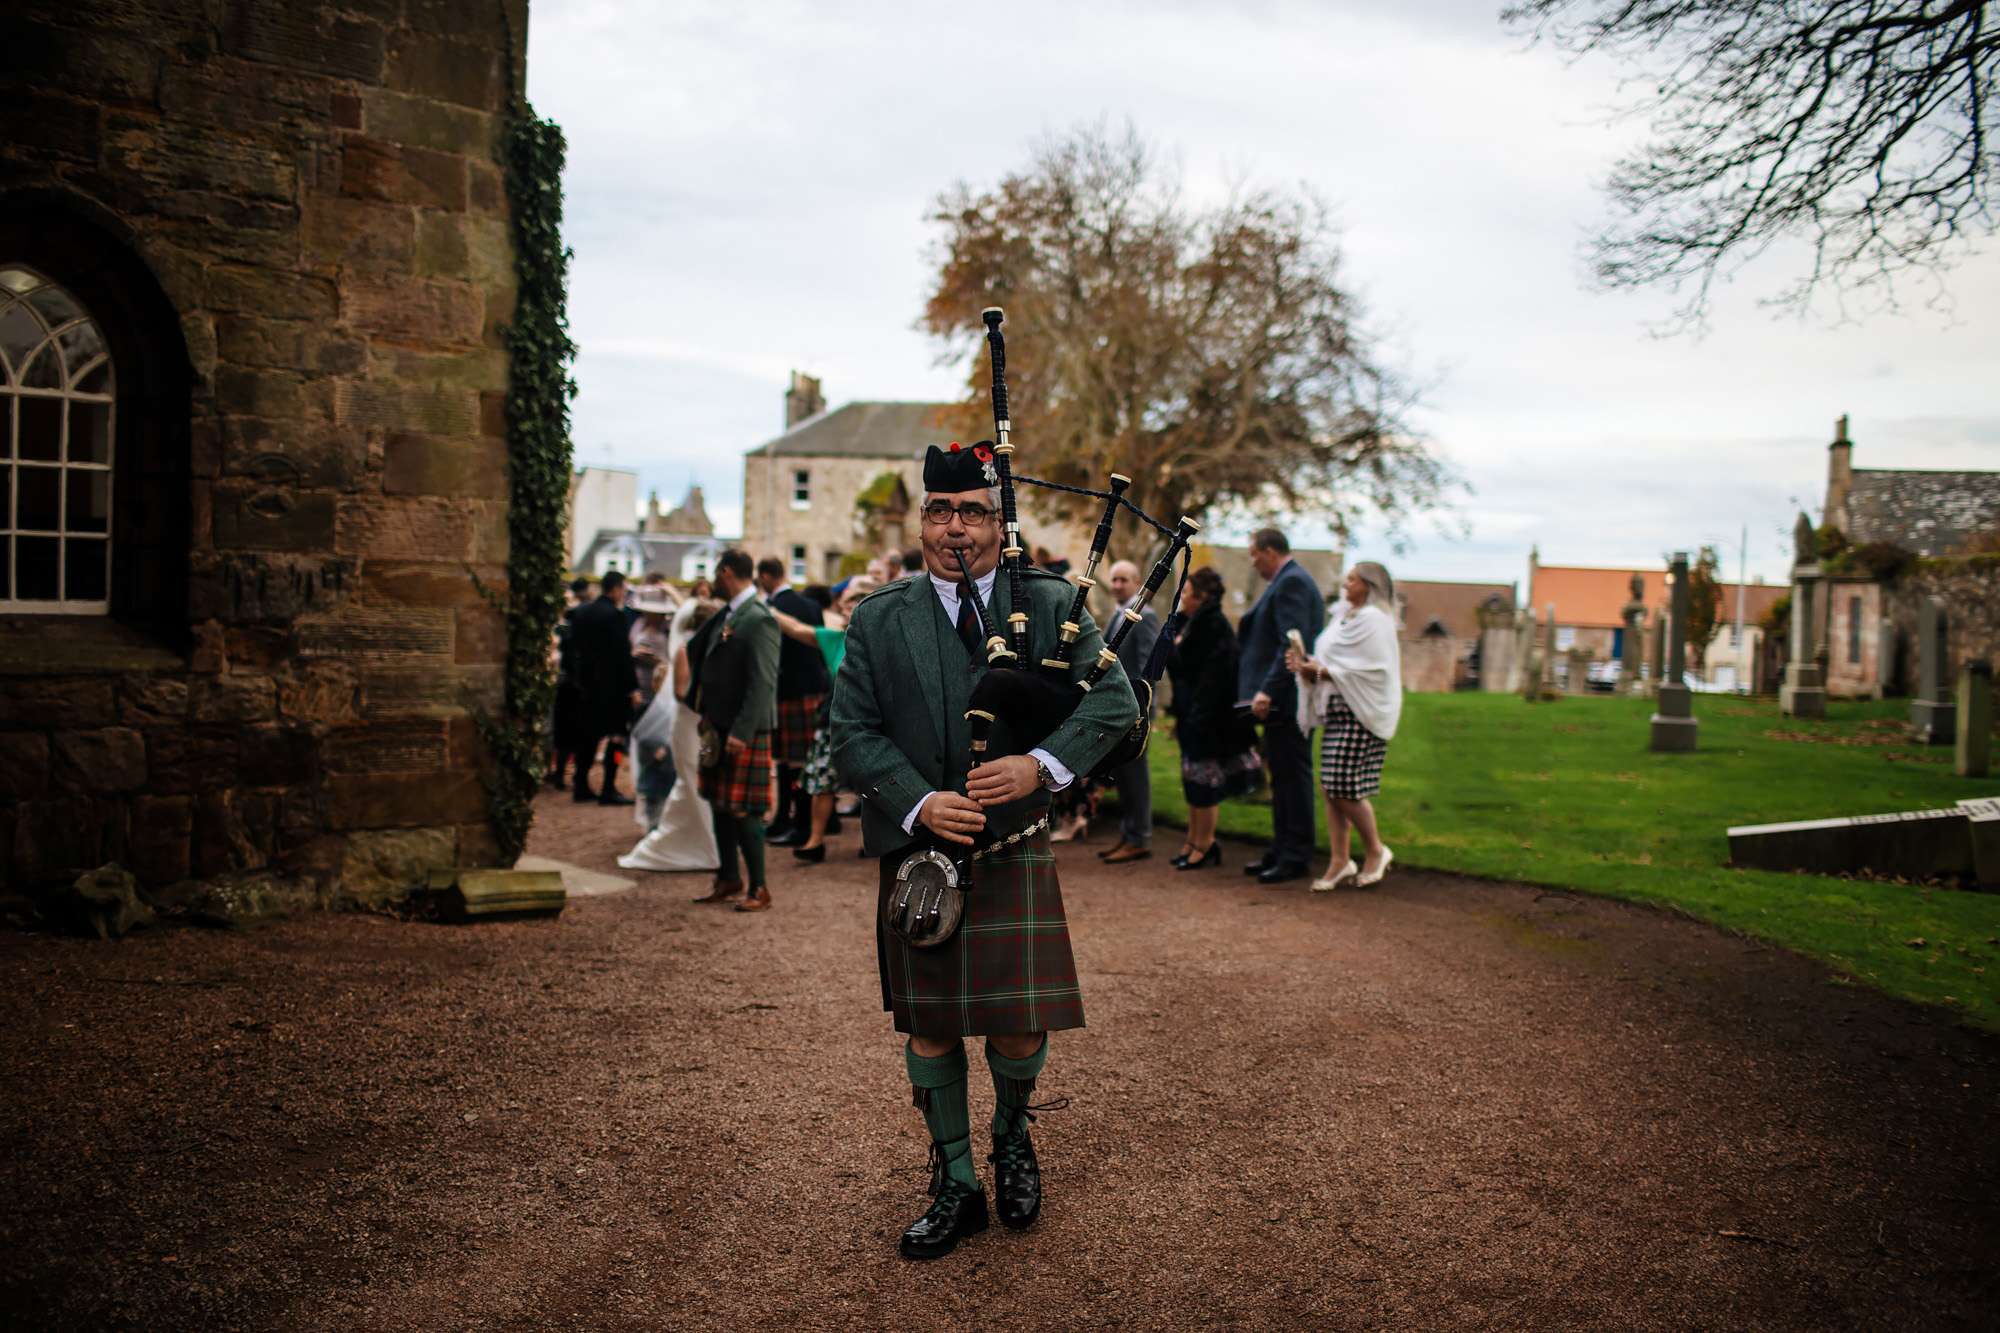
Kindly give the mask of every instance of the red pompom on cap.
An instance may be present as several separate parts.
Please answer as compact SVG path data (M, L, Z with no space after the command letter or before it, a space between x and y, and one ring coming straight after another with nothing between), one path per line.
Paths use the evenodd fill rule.
M960 451L961 447L960 443L956 441L952 441L949 446L951 452L956 452Z

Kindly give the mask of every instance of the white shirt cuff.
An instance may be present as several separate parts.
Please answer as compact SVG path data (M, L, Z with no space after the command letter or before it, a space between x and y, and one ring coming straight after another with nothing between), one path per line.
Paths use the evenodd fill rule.
M1061 790L1070 785L1074 779L1073 773L1050 753L1041 747L1029 751L1029 757L1039 760L1056 780L1055 790Z
M902 829L907 834L912 833L924 805L935 793L934 791L925 794L911 809L902 822Z

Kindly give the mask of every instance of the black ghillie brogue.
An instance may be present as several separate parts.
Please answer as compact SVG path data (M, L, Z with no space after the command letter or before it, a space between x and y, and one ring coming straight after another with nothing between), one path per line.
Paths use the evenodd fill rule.
M935 1197L927 1211L902 1234L898 1248L903 1257L918 1260L939 1258L952 1253L960 1239L985 1231L990 1223L985 1192L947 1175L935 1187Z
M1016 1231L1028 1229L1038 1218L1041 1206L1041 1184L1038 1164L1027 1127L1022 1124L1016 1133L995 1141L989 1160L994 1169L995 1212L1004 1225Z

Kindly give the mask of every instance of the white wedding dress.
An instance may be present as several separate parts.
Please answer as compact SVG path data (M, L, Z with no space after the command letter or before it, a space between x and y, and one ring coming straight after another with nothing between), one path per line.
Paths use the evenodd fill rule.
M657 823L617 864L624 869L658 871L713 871L719 868L719 856L713 830L711 806L698 792L699 719L695 712L674 699L671 684L654 701L670 714L670 744L676 779ZM676 610L670 627L669 662L676 661L682 648L692 635L687 626L696 604L691 598Z

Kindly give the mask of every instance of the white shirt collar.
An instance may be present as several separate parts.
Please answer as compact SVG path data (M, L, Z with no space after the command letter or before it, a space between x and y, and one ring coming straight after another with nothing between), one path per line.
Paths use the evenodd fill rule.
M759 592L754 583L750 583L728 602L728 611L732 614Z
M948 618L955 620L959 599L960 584L956 581L942 579L927 572L927 576L944 607ZM994 569L975 579L975 585L982 603L989 603L998 570L997 564Z
M789 588L789 582L784 582L767 594L761 594L763 600L768 604L775 596Z

